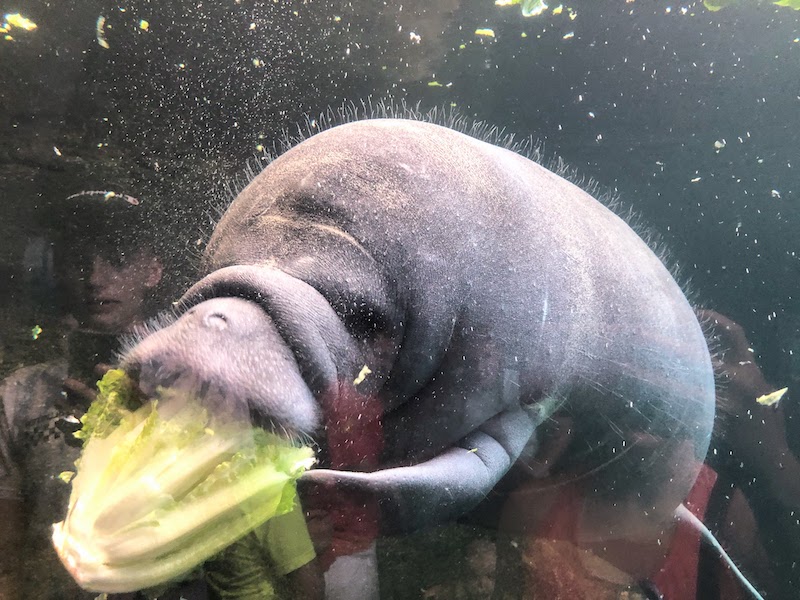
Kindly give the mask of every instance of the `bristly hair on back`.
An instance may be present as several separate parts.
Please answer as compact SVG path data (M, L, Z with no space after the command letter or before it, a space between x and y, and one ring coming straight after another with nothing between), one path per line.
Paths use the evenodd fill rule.
M535 162L576 185L595 198L626 222L652 250L670 272L692 304L696 303L690 281L670 252L661 235L648 225L630 205L622 201L616 189L606 189L594 179L584 175L558 156L547 157L543 145L531 136L521 138L503 128L466 116L455 107L443 106L423 110L420 103L411 105L404 100L385 99L375 100L369 97L359 102L347 102L336 108L331 107L316 116L308 115L294 127L285 129L264 151L248 160L242 172L222 184L223 191L219 196L208 219L209 228L202 236L206 242L227 208L244 188L275 159L313 135L350 122L368 119L394 118L415 120L443 126L488 143L510 150Z
M216 212L223 213L226 207L255 177L275 159L305 140L316 134L350 122L368 119L394 118L415 120L444 126L469 136L518 153L536 162L541 162L541 147L530 137L520 140L513 133L509 133L503 128L493 126L483 121L476 121L465 116L453 107L434 107L426 111L422 110L419 103L410 106L405 100L397 101L390 99L374 101L371 97L358 103L348 102L337 108L329 108L316 116L306 115L304 119L293 127L285 129L274 141L259 154L248 160L242 172L223 184L225 204L219 203L214 207Z

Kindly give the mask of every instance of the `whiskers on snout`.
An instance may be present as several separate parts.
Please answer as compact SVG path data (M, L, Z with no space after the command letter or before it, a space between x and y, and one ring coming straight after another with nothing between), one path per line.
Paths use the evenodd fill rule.
M133 331L120 335L120 349L118 355L119 362L124 362L126 356L130 354L133 349L146 338L171 325L181 316L176 309L168 309L142 323L134 326Z
M194 402L208 411L209 415L219 422L246 422L278 436L295 446L318 446L311 435L270 414L257 399L245 397L232 391L226 386L199 378L188 369L176 369L157 361L150 361L143 364L123 362L122 366L136 387L136 396L143 402L150 399L158 400L159 412L168 415L188 402Z
M254 408L252 401L246 402L250 407L250 421L253 425L278 436L287 441L296 447L310 447L318 449L318 445L314 438L309 434L294 428L289 427L275 419Z

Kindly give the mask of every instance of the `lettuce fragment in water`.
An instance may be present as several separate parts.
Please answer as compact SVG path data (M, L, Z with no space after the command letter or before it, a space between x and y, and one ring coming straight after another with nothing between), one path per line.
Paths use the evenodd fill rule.
M215 417L193 400L162 391L160 398L142 403L134 401L133 387L123 371L109 371L98 385L100 393L82 420L81 438L85 441L74 480L66 520L53 525L53 543L61 559L78 584L91 591L118 593L150 588L181 577L224 548L273 517L290 511L296 500L295 480L315 462L311 448L293 446L289 441L246 423Z

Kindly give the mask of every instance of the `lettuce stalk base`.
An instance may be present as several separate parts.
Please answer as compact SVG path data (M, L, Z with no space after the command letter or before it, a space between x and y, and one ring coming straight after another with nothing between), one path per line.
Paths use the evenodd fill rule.
M290 511L296 499L295 480L314 462L312 449L292 446L289 441L248 424L213 417L193 400L162 391L159 399L140 404L132 402L131 385L122 371L110 371L99 384L100 394L87 413L78 436L84 440L65 520L53 526L53 542L63 564L81 587L92 591L117 593L141 590L176 580L271 518Z

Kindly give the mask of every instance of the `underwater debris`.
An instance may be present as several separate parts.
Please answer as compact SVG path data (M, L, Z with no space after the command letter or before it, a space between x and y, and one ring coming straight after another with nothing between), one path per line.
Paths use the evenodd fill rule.
M373 372L367 367L369 366L364 365L356 378L354 379L353 384L358 385L364 381L367 375L371 374Z
M65 199L70 200L82 196L88 196L99 195L103 197L102 199L106 201L115 197L119 198L132 205L139 205L140 203L139 199L126 194L117 193L113 191L95 190L86 190L70 195Z
M788 390L788 386L783 388L775 391L768 394L763 395L756 398L756 402L764 406L773 406L777 404L782 398Z
M549 8L544 0L495 0L495 5L500 6L508 6L521 5L521 11L523 16L526 17L537 16L543 13Z
M18 13L8 13L4 15L4 21L2 27L2 31L5 32L10 31L11 28L15 27L27 31L32 31L38 27L36 23Z
M96 21L96 40L100 46L106 49L110 48L110 46L105 38L104 32L105 22L105 17L101 14Z
M703 0L703 4L708 11L716 12L728 6L739 3L741 0ZM790 8L796 10L800 10L800 0L772 0L771 2L773 5Z

